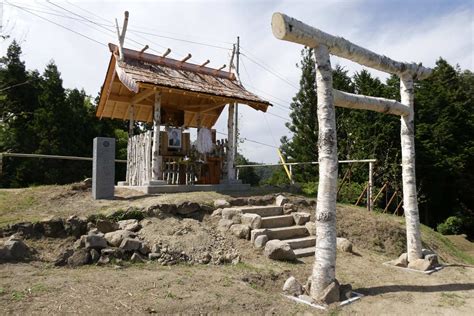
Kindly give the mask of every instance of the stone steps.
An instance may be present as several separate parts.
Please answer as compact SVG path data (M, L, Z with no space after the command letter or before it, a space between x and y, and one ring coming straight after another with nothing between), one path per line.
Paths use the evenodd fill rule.
M270 228L268 229L268 233L267 235L269 240L276 239L282 240L296 238L304 237L309 235L309 234L305 226L294 225L294 226L283 227L275 228Z
M312 256L314 256L315 252L315 246L311 246L313 247L308 247L304 248L294 249L294 252L297 258L307 257Z
M316 240L315 236L310 236L306 237L298 238L283 240L290 245L293 250L299 249L302 248L315 247L316 241Z
M262 217L261 228L274 228L291 226L295 224L294 220L292 215L276 215L278 216L274 216Z
M263 218L265 217L283 215L283 208L280 206L275 206L269 205L271 206L256 206L238 207L242 212L243 213L251 213L259 215Z

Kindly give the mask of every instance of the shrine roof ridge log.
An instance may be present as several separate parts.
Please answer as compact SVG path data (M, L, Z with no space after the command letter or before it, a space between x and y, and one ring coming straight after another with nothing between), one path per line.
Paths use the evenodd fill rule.
M124 58L129 58L172 68L195 72L210 75L221 78L228 79L233 81L236 80L236 76L232 72L228 72L217 69L210 68L205 66L206 63L199 65L186 62L186 60L191 57L190 53L184 60L176 60L165 56L160 56L151 54L141 51L137 51L130 49L126 48L122 48ZM109 43L109 48L112 53L117 53L119 49L115 44Z
M420 64L395 61L386 56L380 55L367 49L357 45L341 37L334 36L304 23L296 19L279 12L273 14L272 19L272 30L275 37L279 39L297 43L310 47L315 47L321 45L327 46L330 54L345 58L365 66L388 73L402 76L409 75L417 79L425 79L432 73L432 69L424 67Z

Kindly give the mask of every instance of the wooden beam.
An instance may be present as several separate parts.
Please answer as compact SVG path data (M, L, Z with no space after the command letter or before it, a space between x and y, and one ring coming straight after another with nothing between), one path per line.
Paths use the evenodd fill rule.
M371 110L377 112L390 114L404 116L410 114L410 108L403 104L394 100L387 99L378 97L373 97L362 95L358 95L345 92L334 89L333 91L334 101L334 105L340 107L355 109Z
M162 56L162 57L166 57L167 56L171 53L171 49L169 48L167 48L167 49L163 55Z
M181 63L181 61L173 59L155 55L147 53L140 54L140 52L131 49L123 48L123 52L124 56L130 58L144 61L177 69L181 69L199 73L211 75L217 77L228 79L234 81L236 78L234 74L219 70L215 73L216 69L205 67L200 67L200 65L189 63ZM113 53L117 48L117 46L113 44L109 44L109 50Z
M156 89L148 89L150 90L145 90L137 94L131 99L131 103L136 104L150 96L155 94Z
M331 54L351 60L364 66L393 74L401 75L405 75L409 74L419 79L423 79L428 77L432 73L432 69L423 67L421 64L400 62L391 59L385 56L377 54L367 49L352 43L344 38L331 35L286 15L281 13L274 13L272 17L272 30L275 37L279 39L301 44L312 48L322 45L326 46Z

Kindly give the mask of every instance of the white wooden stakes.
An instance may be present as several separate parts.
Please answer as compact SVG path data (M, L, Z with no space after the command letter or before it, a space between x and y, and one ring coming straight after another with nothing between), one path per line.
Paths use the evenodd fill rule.
M159 155L160 141L160 133L161 111L161 92L155 91L154 111L153 130L152 158L152 176L151 180L156 181L160 180L160 159Z
M228 137L227 160L227 180L232 181L236 179L235 168L234 166L235 162L234 139L234 135L235 127L234 129L235 109L235 105L232 103L230 103L228 109L228 125L227 123L228 131Z
M313 48L316 60L316 75L318 103L319 141L319 175L318 200L316 212L317 237L316 242L315 261L312 278L311 295L315 300L335 278L335 259L336 240L335 209L337 169L337 147L334 106L357 109L364 109L401 116L402 171L403 185L403 200L406 219L408 261L421 258L421 239L416 189L414 135L414 103L413 80L427 78L433 70L419 64L399 62L356 45L341 37L336 37L280 13L274 13L272 17L272 30L275 37L279 39L297 43ZM329 54L349 59L362 65L399 76L401 81L401 102L385 99L347 93L332 89L332 72L330 67ZM372 210L372 182L373 164L369 163L369 180L367 196L368 209Z
M367 207L368 211L372 211L373 209L373 166L373 162L370 162L369 165L369 176L368 180L367 197Z
M315 255L316 259L313 266L311 293L312 298L318 298L325 288L335 281L336 245L336 206L338 165L337 152L337 137L336 132L335 109L333 102L332 73L328 48L324 44L314 48L314 52L316 65L316 86L318 103L317 106L317 113L319 129L318 146L319 178L316 213L316 232L317 230Z
M419 214L417 200L415 168L415 150L414 127L414 95L413 78L407 75L400 78L400 88L401 102L410 107L410 114L401 117L401 140L402 162L403 199L403 205L406 221L407 246L408 260L409 262L415 259L422 258L422 254L421 235L419 225Z

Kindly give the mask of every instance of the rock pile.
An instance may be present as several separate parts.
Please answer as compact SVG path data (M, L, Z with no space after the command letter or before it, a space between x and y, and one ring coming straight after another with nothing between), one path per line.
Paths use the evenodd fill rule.
M346 300L352 297L352 286L349 284L340 284L336 279L328 285L317 298L313 298L310 296L311 282L311 277L309 277L305 285L303 286L291 275L286 281L283 286L283 290L284 294L297 297L301 299L310 303L316 303L328 305L337 302Z
M390 262L392 264L399 267L407 268L422 271L428 271L434 269L440 265L437 255L432 251L428 249L422 249L422 259L416 259L410 262L408 261L408 257L407 253L403 253L396 259Z
M0 261L27 261L33 259L34 253L33 249L29 248L18 235L13 235L2 244L0 244Z
M89 264L105 265L112 262L119 263L125 260L136 263L143 262L147 260L156 260L163 265L172 265L181 262L186 262L190 261L190 257L183 252L176 252L161 244L157 244L150 247L147 242L141 239L137 236L137 232L142 228L137 219L124 220L116 222L102 219L96 222L95 227L91 226L89 231L86 235L82 235L74 244L73 249L67 249L64 253L59 256L55 262L55 266L62 266L67 265L73 267Z

